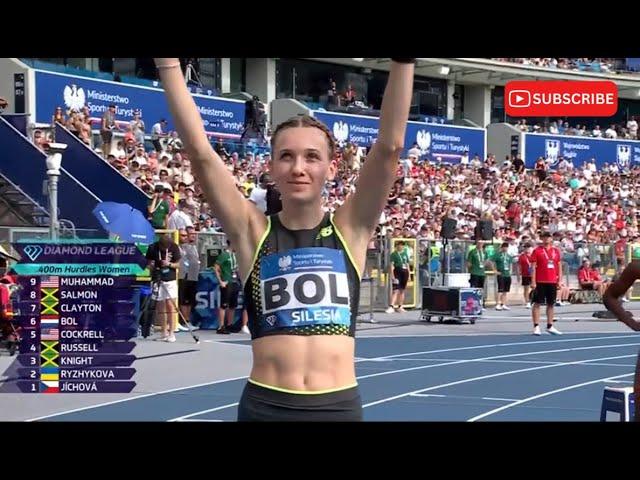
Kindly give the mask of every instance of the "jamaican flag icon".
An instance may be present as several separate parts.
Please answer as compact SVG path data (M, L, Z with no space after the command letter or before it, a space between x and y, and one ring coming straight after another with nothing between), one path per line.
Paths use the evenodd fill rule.
M41 341L41 350L40 354L41 360L41 367L59 367L59 341Z
M58 313L55 308L59 304L58 294L59 288L41 288L42 297L40 302L41 304L41 314L46 315L54 315Z

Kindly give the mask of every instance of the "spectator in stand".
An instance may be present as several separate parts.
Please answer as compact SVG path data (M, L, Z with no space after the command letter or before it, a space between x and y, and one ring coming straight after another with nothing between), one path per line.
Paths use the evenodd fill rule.
M64 126L67 123L65 113L62 107L58 106L55 110L52 119L52 126L55 126L56 122Z
M222 159L230 156L230 153L229 153L224 145L222 138L218 138L218 139L214 147L214 149Z
M66 125L65 126L69 132L78 137L77 122L78 124L78 112L74 109L70 110L69 115L66 121Z
M616 130L616 126L612 124L609 127L605 132L604 134L604 138L613 139L617 139L618 135Z
M163 150L161 142L161 138L166 138L167 134L166 134L165 130L168 124L168 122L164 118L152 126L152 133L151 131L152 142L157 153L161 153Z
M190 214L192 210L190 206L188 205L186 200L180 200L178 203L178 208L171 214L167 220L167 228L170 230L182 230L188 227L193 227L193 221Z
M90 119L86 118L84 113L78 113L76 117L75 127L76 133L79 139L88 146L91 147L91 141L92 135L91 128Z
M130 161L136 160L141 166L143 165L147 165L148 163L148 158L146 153L142 144L139 144L136 148L133 157L131 157Z
M638 125L635 115L627 122L627 125L626 125L630 139L637 139Z
M127 158L127 153L124 147L124 142L120 141L118 141L115 148L113 149L111 154L115 156L115 158L119 158L123 157Z
M133 119L129 125L130 130L132 133L137 144L141 144L144 145L145 141L145 124L141 117L141 113L140 110L135 110Z
M148 208L149 217L153 227L156 229L167 229L167 221L170 211L170 205L166 197L166 193L162 186L156 186L154 193Z
M356 100L357 95L355 90L351 84L349 84L344 94L344 105L348 106L353 104Z
M169 136L167 142L167 148L172 148L174 152L175 151L181 151L183 148L183 143L181 139L179 138L178 133L177 131L172 131Z
M47 142L46 136L45 135L43 131L39 130L35 130L33 136L33 142L36 147L42 151L44 151L44 146Z
M117 124L115 119L116 111L116 106L112 103L105 112L102 118L100 131L102 142L102 146L101 146L103 157L106 159L111 152L113 134L114 130L122 131Z

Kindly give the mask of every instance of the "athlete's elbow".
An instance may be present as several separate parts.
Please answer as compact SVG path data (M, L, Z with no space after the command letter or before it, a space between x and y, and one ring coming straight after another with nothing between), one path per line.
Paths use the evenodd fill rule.
M399 139L391 139L379 140L376 144L378 149L384 157L398 159L404 149L403 139L397 138Z

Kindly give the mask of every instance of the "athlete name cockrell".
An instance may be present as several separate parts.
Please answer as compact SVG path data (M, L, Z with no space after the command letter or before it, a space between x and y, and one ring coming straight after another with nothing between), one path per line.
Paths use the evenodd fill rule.
M60 333L60 338L90 339L104 339L104 333L99 330L62 330Z

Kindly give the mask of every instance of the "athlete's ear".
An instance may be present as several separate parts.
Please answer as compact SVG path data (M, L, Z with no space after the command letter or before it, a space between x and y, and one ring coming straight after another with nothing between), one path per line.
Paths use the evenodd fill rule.
M330 162L326 178L326 180L330 181L334 180L338 170L337 159L333 158Z

